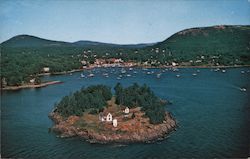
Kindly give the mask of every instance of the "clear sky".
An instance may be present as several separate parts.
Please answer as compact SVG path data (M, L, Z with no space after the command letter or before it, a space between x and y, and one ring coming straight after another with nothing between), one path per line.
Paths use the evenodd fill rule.
M144 1L140 0L120 1L102 1L62 0L0 0L0 43L14 36L21 34L27 34L53 40L58 40L72 42L80 40L88 40L104 42L124 44L157 42L163 40L175 33L183 29L194 27L218 25L224 24L233 25L250 25L250 0L188 0L184 1L182 0L156 1L150 0Z

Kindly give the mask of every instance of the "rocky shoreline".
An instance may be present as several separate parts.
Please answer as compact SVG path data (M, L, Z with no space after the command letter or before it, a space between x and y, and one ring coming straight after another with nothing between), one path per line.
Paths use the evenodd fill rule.
M147 142L152 142L157 140L161 140L167 136L172 131L176 130L177 124L176 120L172 116L169 112L166 112L165 120L160 124L151 124L147 123L147 118L141 117L139 118L144 118L139 123L135 123L135 125L124 127L120 127L114 128L116 127L109 126L107 130L99 131L101 130L86 129L85 127L84 129L74 126L74 122L81 118L77 116L70 116L69 118L65 119L57 113L53 112L48 116L56 123L50 130L56 133L61 137L70 137L77 136L86 140L92 143L100 143L104 144L109 143L127 143L144 142L149 143Z

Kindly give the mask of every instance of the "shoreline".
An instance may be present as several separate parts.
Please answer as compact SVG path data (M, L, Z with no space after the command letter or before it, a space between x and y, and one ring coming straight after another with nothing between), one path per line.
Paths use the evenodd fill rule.
M250 65L244 65L228 66L224 65L216 66L182 66L184 65L176 66L143 66L135 65L133 66L118 66L114 67L110 66L106 67L105 66L97 67L93 67L77 69L74 69L70 71L57 72L47 73L42 73L38 74L38 76L42 76L55 75L61 75L68 74L76 72L78 72L86 70L91 70L97 68L130 68L128 67L137 68L160 68L158 69L163 68L211 68L209 69L218 68L239 68L250 67Z
M218 66L156 66L143 66L135 65L133 66L129 66L109 67L103 67L105 66L97 67L93 67L77 69L74 69L70 71L57 72L51 73L42 73L38 74L38 76L63 75L86 70L91 70L97 68L130 68L128 67L137 68L153 68L157 69L172 68L208 68L212 69L221 68L239 68L250 67L250 65L245 65L227 66L222 65ZM33 84L27 84L19 86L9 86L2 88L0 88L1 91L8 90L16 90L28 88L38 88L45 87L49 85L62 83L64 82L58 81L50 81L48 82L42 83L37 85Z
M55 124L52 128L49 129L49 131L53 132L62 138L71 137L79 137L90 143L106 144L119 143L151 143L153 142L162 140L166 138L171 132L175 131L177 127L177 123L176 121L169 112L166 112L165 119L163 123L159 124L149 124L138 131L126 131L124 132L120 130L122 129L117 128L109 127L109 130L98 131L94 131L90 129L81 129L77 127L72 124L72 121L80 118L81 117L72 116L66 119L66 120L62 118L59 114L53 112L48 115ZM140 119L143 120L143 118Z
M49 85L51 85L63 83L64 82L58 81L48 81L50 82L45 82L40 84L34 85L36 84L27 84L19 86L9 86L2 88L1 89L1 90L6 91L18 90L22 89L33 88L38 88L45 87Z

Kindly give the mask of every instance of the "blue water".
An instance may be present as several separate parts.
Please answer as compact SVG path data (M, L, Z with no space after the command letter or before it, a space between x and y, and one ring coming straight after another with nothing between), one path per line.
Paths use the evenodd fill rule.
M250 103L249 99L250 81L250 68L235 68L233 69L227 69L226 73L218 72L214 72L209 69L201 69L197 76L191 76L198 69L181 69L177 72L167 71L163 73L160 79L156 79L156 74L148 75L139 69L137 75L131 71L132 77L126 77L121 80L116 79L119 69L113 70L115 73L108 78L101 76L104 71L110 72L111 70L97 69L94 72L96 76L92 78L80 79L80 72L71 75L49 76L44 77L44 80L60 80L64 82L63 84L53 85L39 89L28 89L17 91L2 92L1 99L1 153L2 157L22 158L124 158L184 158L218 158L247 157L249 154L249 147ZM169 135L168 138L162 141L150 144L137 144L121 145L113 144L109 145L91 144L79 138L59 138L53 133L48 133L48 128L52 126L53 122L48 118L48 114L53 108L54 103L59 101L62 97L83 87L94 84L105 84L113 87L117 82L121 82L125 86L130 85L135 82L141 84L145 83L150 86L155 93L162 98L170 100L173 104L166 107L173 115L177 120L179 126L177 130ZM161 69L151 69L156 73L161 71ZM241 87L247 88L246 92L240 91ZM244 74L240 73L243 69L246 73ZM182 75L177 79L176 74Z

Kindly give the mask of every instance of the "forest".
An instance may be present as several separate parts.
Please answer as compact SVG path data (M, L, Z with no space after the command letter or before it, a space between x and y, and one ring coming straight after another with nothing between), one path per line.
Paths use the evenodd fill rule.
M104 85L93 85L95 86L90 86L86 88L82 88L74 93L64 97L62 99L60 102L55 104L55 109L54 111L60 114L64 117L68 117L72 115L80 116L87 111L92 114L96 114L103 111L103 110L107 105L107 101L111 99L112 95L111 88ZM141 107L141 110L145 112L145 117L148 117L150 119L150 123L155 124L162 123L165 117L165 103L153 93L149 87L145 84L140 86L136 83L124 89L121 84L117 83L115 87L114 86L116 100L116 104L123 106L127 106L130 108Z

